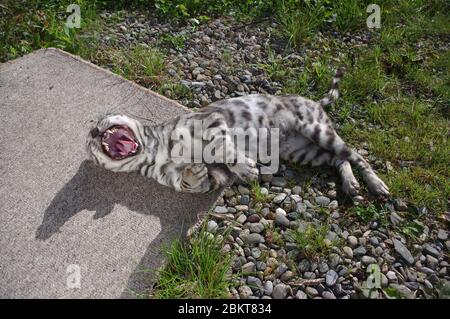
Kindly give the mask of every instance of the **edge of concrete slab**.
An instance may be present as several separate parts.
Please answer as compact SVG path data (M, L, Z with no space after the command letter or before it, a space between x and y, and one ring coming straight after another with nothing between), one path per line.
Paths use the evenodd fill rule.
M173 101L122 77L71 54L58 49L49 48L36 51L26 56L0 64L0 102L4 116L1 129L4 134L0 140L6 151L0 165L2 208L0 227L2 231L0 252L0 295L9 298L100 298L135 297L130 290L137 292L152 286L149 272L143 273L141 268L156 270L164 260L162 256L162 243L170 244L171 239L184 237L186 229L198 220L198 214L207 214L221 192L202 195L178 193L138 174L115 173L101 169L86 161L81 152L90 123L96 115L109 110L110 104L121 112L136 111L143 116L152 111L150 122L160 123L190 110ZM83 290L67 290L65 265L79 262L83 270ZM51 128L52 146L47 153L35 153L34 145L40 145L39 134L34 133L41 127ZM80 134L55 134L52 132L69 132L81 129ZM15 155L15 145L21 145L20 156ZM93 99L91 106L86 106L97 94L100 99ZM66 147L70 142L75 148ZM73 149L81 151L74 154Z
M0 63L0 71L3 66L14 63L30 56L31 55L36 55L44 53L47 51L52 51L59 54L69 57L90 67L99 71L104 72L118 79L131 85L137 89L141 90L158 98L174 104L179 107L187 111L192 112L192 110L183 105L176 101L170 99L149 89L144 87L113 72L107 69L101 67L78 56L63 50L57 48L51 47L46 48L42 48L32 52L26 55L19 57L15 59Z

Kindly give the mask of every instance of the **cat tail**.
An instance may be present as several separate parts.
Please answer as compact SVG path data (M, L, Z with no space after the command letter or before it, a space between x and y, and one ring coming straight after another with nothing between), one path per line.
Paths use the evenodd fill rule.
M331 87L327 94L318 102L322 107L325 106L329 105L333 103L337 100L339 96L339 92L338 85L342 78L344 74L345 70L343 67L339 67L341 68L338 68L333 78L331 83Z

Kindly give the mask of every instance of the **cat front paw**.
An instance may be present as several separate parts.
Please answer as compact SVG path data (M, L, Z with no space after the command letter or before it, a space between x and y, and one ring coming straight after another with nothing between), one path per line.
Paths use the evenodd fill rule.
M181 191L193 193L204 193L210 190L211 186L208 175L208 171L207 167L203 164L198 164L194 163L186 166L182 173L181 187Z
M390 194L388 186L375 174L371 174L373 175L369 175L366 179L367 185L369 190L373 195L381 197L389 197Z
M242 180L248 182L257 180L259 175L259 171L258 169L255 161L249 158L245 158L245 163L237 163L231 166L229 166L230 171L231 171L235 174Z
M360 187L360 186L357 180L353 178L351 179L347 179L342 181L342 189L344 193L352 197L358 195L358 194Z

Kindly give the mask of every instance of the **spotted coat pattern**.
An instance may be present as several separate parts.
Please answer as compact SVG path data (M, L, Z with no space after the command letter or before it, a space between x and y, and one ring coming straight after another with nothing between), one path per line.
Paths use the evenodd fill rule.
M304 165L320 166L325 164L336 167L341 178L343 191L352 196L356 195L360 186L352 171L352 165L359 170L370 191L377 195L389 195L388 188L363 157L346 144L333 127L332 122L323 107L332 103L339 97L338 84L342 77L343 70L339 69L332 81L330 90L326 96L317 102L301 96L274 96L257 94L223 100L215 102L197 112L186 114L154 127L144 126L138 121L122 115L108 115L98 122L94 130L102 132L114 125L124 125L132 129L141 147L139 154L120 160L112 160L103 154L98 137L88 136L88 151L92 159L105 168L115 171L139 171L143 176L156 179L159 183L172 187L178 191L191 192L207 192L226 185L234 175L243 180L248 181L257 179L259 173L257 165L258 159L250 156L246 150L237 150L244 159L243 163L236 161L237 154L228 154L229 150L235 149L229 133L232 128L253 129L268 128L279 128L280 158ZM221 164L197 162L185 163L177 163L171 156L174 145L173 132L178 130L185 130L193 140L217 144L219 150L224 152L234 160ZM198 130L195 126L196 121L202 121L202 129Z

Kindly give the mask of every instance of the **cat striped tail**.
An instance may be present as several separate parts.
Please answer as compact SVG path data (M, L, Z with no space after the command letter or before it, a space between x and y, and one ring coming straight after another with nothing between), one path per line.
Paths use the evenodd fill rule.
M333 103L337 100L339 96L339 92L338 85L342 78L344 74L345 69L343 67L339 67L341 68L338 68L333 78L331 83L331 87L325 97L324 97L320 100L318 102L322 107L325 106L329 105Z

